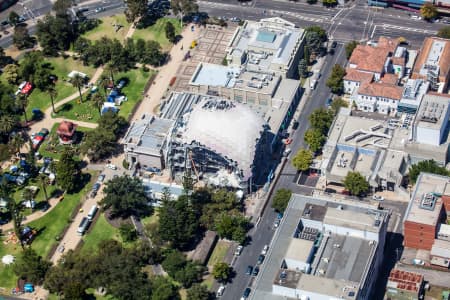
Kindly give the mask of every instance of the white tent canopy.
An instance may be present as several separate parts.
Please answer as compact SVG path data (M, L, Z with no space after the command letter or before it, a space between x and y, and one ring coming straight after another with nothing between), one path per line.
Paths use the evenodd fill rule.
M12 255L8 255L10 254L3 256L2 259L2 263L6 265L9 265L13 263L15 259L16 258Z

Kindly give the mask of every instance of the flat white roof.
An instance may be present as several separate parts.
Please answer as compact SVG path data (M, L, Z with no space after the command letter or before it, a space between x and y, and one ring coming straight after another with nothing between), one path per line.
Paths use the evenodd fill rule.
M289 244L285 257L287 259L291 259L296 261L305 262L306 262L310 253L311 248L313 247L314 243L313 241L297 238L292 238Z

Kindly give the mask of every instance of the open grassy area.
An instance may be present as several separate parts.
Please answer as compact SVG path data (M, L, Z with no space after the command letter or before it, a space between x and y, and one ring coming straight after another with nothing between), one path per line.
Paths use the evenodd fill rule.
M127 118L133 110L134 106L142 99L142 94L147 82L154 73L154 71L145 72L141 69L133 69L126 72L121 72L114 75L116 82L121 81L119 80L124 79L129 83L122 89L122 93L128 98L128 101L124 102L120 107L119 115ZM100 117L98 110L90 100L84 100L80 104L77 98L59 108L56 114L53 115L56 117L61 117L73 120L85 121L95 123Z
M62 201L54 208L41 218L26 225L36 230L38 234L33 242L31 246L39 255L46 257L53 245L57 242L56 237L61 234L65 226L69 224L69 219L74 209L80 202L84 194L91 189L92 185L96 178L97 172L90 173L86 173L85 178L89 181L79 193L69 195L65 195L64 200ZM12 271L12 268L0 264L0 287L8 289L12 288L15 286L17 278ZM9 254L16 256L20 253L21 249L20 244L4 244L5 237L2 237L2 247L0 247L0 257Z
M112 226L107 222L103 213L101 213L93 227L83 238L82 252L93 252L97 251L99 243L102 241L112 239L121 240L120 235L118 230Z
M209 266L213 267L216 263L221 262L223 261L229 248L230 248L230 242L219 240L216 245L207 264Z
M56 75L58 79L56 83L56 89L58 93L55 99L55 103L77 92L77 89L73 87L70 83L66 81L68 75L71 71L76 70L84 73L91 77L93 76L95 69L89 66L85 66L79 61L72 58L54 57L56 58L45 58L52 65L53 69L52 74ZM51 99L47 92L42 92L35 88L28 98L27 114L30 119L32 109L37 108L43 111L51 106Z
M60 123L55 123L52 128L48 136L42 144L39 149L40 154L45 157L51 157L55 159L59 159L62 152L68 147L73 149L76 151L79 149L80 143L85 133L93 129L89 128L78 126L76 130L76 142L71 145L64 145L60 144L58 136L56 132L58 127Z
M164 51L168 51L172 47L172 43L167 40L165 33L165 28L167 21L173 24L176 30L177 35L181 34L181 25L179 19L167 18L162 18L157 20L157 22L153 25L143 29L137 29L133 35L133 39L153 40L159 43Z
M115 38L121 41L123 41L131 25L126 22L125 14L121 14L112 16L100 18L101 24L92 30L89 31L82 36L93 41L98 40L104 36L112 39ZM115 26L112 26L115 24L123 26L117 32Z

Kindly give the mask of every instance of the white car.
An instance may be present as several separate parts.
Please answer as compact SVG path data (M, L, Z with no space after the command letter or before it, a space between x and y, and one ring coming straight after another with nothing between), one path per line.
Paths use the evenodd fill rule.
M223 285L221 285L218 290L216 294L216 297L219 297L223 295L225 288L225 286Z
M266 255L269 248L268 244L267 246L266 244L263 248L262 252L261 253L262 255Z
M384 201L384 197L377 195L373 195L372 198L373 200L378 201Z
M237 256L239 256L241 253L243 249L243 246L241 245L239 245L236 249L234 254Z
M106 165L106 167L113 170L117 170L117 166L113 164L110 164L110 163Z

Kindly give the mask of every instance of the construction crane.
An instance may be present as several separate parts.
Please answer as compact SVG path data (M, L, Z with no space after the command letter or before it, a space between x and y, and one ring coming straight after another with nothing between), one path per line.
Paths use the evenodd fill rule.
M192 156L192 152L190 149L189 154L189 158L193 167L195 174L197 178L197 181L199 181L199 175L193 159Z

